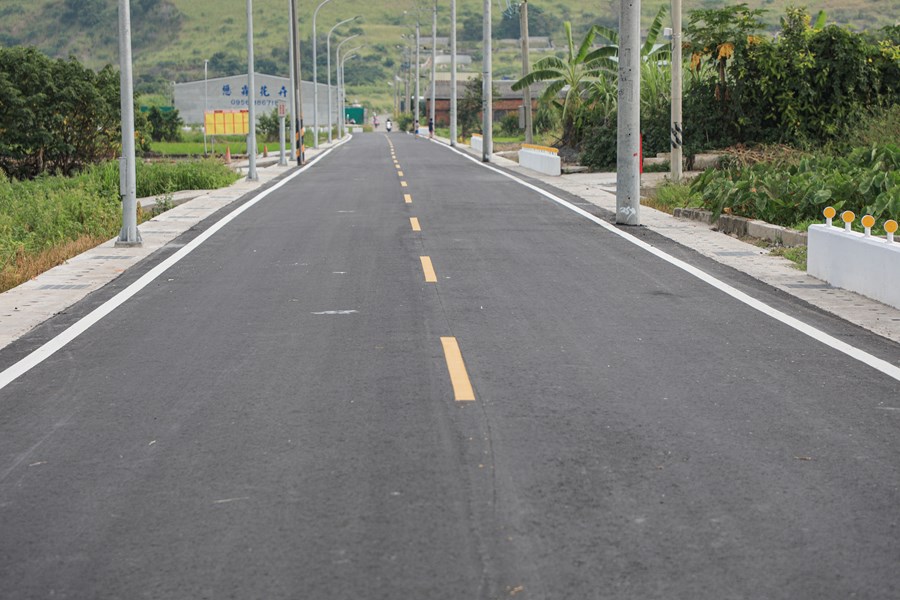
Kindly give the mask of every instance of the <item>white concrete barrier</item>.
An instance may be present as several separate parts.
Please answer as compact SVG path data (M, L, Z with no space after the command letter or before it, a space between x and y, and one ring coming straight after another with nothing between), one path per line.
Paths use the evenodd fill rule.
M556 148L527 144L523 144L518 153L519 162L520 166L542 173L554 176L561 176L561 161Z
M470 143L470 147L480 153L483 152L483 136L480 134L473 134Z
M853 291L894 307L900 310L900 244L891 241L893 235L889 234L888 239L873 237L828 225L811 225L808 230L808 249L807 270L810 275L823 280L834 286Z

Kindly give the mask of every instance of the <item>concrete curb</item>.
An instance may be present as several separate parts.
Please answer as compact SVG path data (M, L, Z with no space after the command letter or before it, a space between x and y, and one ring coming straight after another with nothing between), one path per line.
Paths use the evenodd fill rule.
M712 229L723 233L736 235L740 237L751 237L766 240L778 245L789 247L806 246L808 237L807 233L798 231L775 225L762 221L733 215L721 214L717 220L712 221L712 212L694 208L675 208L674 217L682 219L697 221L710 225Z

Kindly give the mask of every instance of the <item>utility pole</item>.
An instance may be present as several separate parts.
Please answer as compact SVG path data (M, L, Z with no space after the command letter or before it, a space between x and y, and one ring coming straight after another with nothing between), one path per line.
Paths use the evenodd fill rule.
M680 181L682 177L683 153L682 94L682 77L683 73L682 58L682 0L672 0L672 18L673 32L671 42L671 66L672 70L671 77L671 132L670 173L673 181Z
M247 149L249 162L247 180L250 181L258 181L258 176L256 166L256 131L255 108L255 87L253 41L252 6L252 0L247 0L247 20L248 42L248 80L249 94L248 98L249 108L249 133L247 143Z
M303 121L302 116L302 101L300 71L300 51L297 27L298 18L296 8L296 0L290 0L291 30L291 48L293 52L292 67L293 88L292 92L294 111L292 115L292 128L293 138L292 147L298 165L302 165L304 160L304 154L302 136Z
M451 20L450 43L451 53L450 112L450 145L455 147L457 144L457 42L456 33L457 23L456 0L451 0Z
M482 162L490 162L492 153L493 100L492 95L492 58L491 35L492 31L491 12L491 0L484 0L483 7L483 94L483 141Z
M640 193L640 174L639 169L640 151L640 0L621 0L619 30L618 79L617 152L616 223L630 225L639 225Z
M129 0L119 0L118 6L119 26L120 90L122 145L122 156L119 161L120 175L120 192L122 200L122 225L118 239L115 244L118 247L142 247L142 240L137 224L136 173L133 85L130 8Z
M520 32L522 47L522 76L524 77L530 72L529 55L528 5L526 0L523 1L520 5ZM530 86L524 86L523 91L524 119L525 131L525 143L532 144L533 140L532 111L532 104L530 90Z
M418 131L419 124L420 108L419 104L420 94L420 26L417 5L416 36L416 55L415 78L415 102L414 125L416 129L415 135L419 135L419 129Z
M437 23L437 0L434 0L433 6L432 23L432 54L431 77L431 85L430 94L431 98L430 107L430 121L436 128L435 117L435 105L436 83L436 61L437 53L436 49Z

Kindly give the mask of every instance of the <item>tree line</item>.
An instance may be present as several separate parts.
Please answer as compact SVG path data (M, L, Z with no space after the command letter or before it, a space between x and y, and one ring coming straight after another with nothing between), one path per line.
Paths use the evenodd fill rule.
M51 59L33 47L0 48L0 168L7 176L21 179L32 178L44 173L73 174L86 166L115 158L121 152L121 114L119 73L109 65L97 72L85 67L75 59ZM164 112L152 108L146 115L135 111L136 142L139 149L148 150L151 141L178 140L182 123L177 111Z

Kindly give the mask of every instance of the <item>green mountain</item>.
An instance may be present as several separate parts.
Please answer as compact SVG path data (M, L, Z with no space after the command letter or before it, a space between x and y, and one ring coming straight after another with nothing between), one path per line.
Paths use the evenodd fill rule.
M204 61L209 61L209 77L237 74L246 68L246 2L242 0L131 0L136 91L166 95L172 81L185 81L203 78ZM52 56L74 56L94 69L118 61L117 0L3 0L0 10L0 46L33 45ZM417 14L416 1L329 0L317 14L320 64L324 67L325 35L338 20L357 15L361 18L337 32L344 36L357 32L365 45L360 58L347 68L347 82L382 98L390 96L385 83L402 66L405 40L402 36L413 34ZM547 34L554 40L562 40L562 22L571 21L578 36L594 23L617 27L619 0L531 0L532 35ZM253 0L256 70L274 74L288 73L288 0ZM829 21L859 29L874 29L895 23L900 11L900 0L817 0L809 10L826 10ZM479 55L482 0L457 0L461 51ZM304 79L310 78L312 13L317 0L298 0ZM768 9L766 20L774 30L790 0L747 0L748 6ZM495 68L498 76L516 76L518 69L514 48L498 51ZM431 36L431 2L418 0L422 37ZM511 24L502 18L510 0L492 0L495 32ZM449 0L438 0L439 37L449 35ZM642 17L647 25L661 6L669 6L669 0L643 0ZM722 7L718 0L683 0L685 16L693 9ZM322 80L326 69L320 68Z

